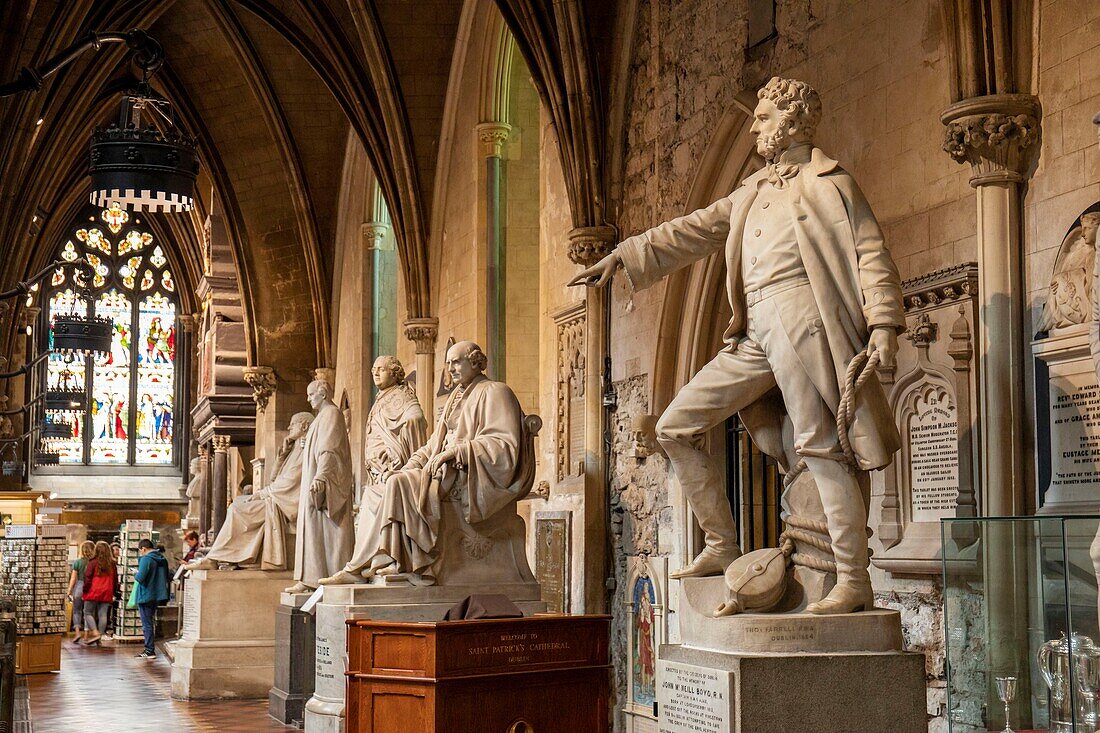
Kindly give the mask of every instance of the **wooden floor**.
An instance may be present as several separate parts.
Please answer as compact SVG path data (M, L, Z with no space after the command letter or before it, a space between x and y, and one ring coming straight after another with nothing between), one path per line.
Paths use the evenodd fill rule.
M170 699L170 664L162 652L154 661L134 658L141 650L140 643L86 649L65 640L62 655L62 672L26 677L30 701L30 730L34 733L80 733L87 730L102 733L258 733L296 731L267 717L267 700L202 702L181 702Z

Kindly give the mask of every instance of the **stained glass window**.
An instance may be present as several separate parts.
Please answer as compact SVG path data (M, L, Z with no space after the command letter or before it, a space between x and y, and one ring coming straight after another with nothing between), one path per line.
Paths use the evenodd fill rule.
M93 280L87 284L82 271L65 263L51 277L46 317L51 321L60 314L77 312L111 318L113 325L111 352L94 358L49 356L44 375L50 388L83 387L89 397L86 405L77 415L64 418L74 426L70 439L52 441L51 448L60 454L62 465L172 465L175 461L175 443L177 303L175 299L175 283L165 248L128 213L114 206L84 216L84 221L58 251L64 263L83 261L92 266ZM86 298L84 286L91 286Z

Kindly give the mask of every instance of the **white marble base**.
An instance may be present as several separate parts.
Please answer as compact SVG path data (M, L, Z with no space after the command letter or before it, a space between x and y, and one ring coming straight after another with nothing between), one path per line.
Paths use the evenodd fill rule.
M924 655L904 652L853 652L838 654L794 654L736 655L693 649L679 645L661 645L657 666L658 724L659 733L694 733L708 730L717 733L756 733L788 731L858 731L862 733L927 733Z
M181 638L173 644L171 694L174 699L266 698L274 680L275 611L282 589L292 583L291 573L250 570L223 571L199 570L191 572L186 582Z
M485 586L436 586L416 587L360 584L326 586L322 600L316 607L316 676L314 694L305 707L305 733L344 733L345 708L346 634L346 621L350 619L369 619L412 622L441 620L448 609L470 595L496 593L508 596L526 615L546 611L538 583Z
M680 627L682 644L687 647L737 654L779 654L901 651L903 642L899 612L885 609L849 614L822 616L805 613L750 613L714 618L713 613L726 597L726 585L723 576L681 580Z

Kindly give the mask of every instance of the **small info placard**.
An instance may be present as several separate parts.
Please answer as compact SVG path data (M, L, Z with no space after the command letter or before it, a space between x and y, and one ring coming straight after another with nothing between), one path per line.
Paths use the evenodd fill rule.
M657 674L658 724L660 733L730 733L732 729L731 719L733 672L718 670L670 661L659 660Z

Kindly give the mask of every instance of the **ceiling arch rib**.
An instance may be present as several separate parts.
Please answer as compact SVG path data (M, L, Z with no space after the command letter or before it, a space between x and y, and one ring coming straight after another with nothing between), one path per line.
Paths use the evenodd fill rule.
M599 94L594 75L594 64L582 4L576 0L495 0L512 32L532 74L537 89L553 120L558 133L559 148L575 228L606 226L606 204L603 169L603 122L599 112Z
M248 0L233 0L271 26L300 53L336 99L360 137L386 197L394 226L410 316L417 317L429 314L430 302L426 250L425 208L416 193L415 175L410 179L406 173L414 171L411 139L400 121L404 118L396 84L391 82L379 83L378 70L382 70L381 78L386 79L384 59L364 66L362 58L353 52L341 25L326 25L334 21L306 2L303 12L310 21L310 29L325 42L317 42L271 3ZM348 3L365 56L371 44L363 40L364 26L377 27L360 3ZM376 31L368 31L367 35L379 38Z
M311 293L316 349L319 363L328 364L330 360L330 330L327 305L330 289L320 262L321 238L316 217L313 213L316 209L309 190L301 156L293 138L287 118L270 81L261 66L256 50L240 22L224 0L208 0L208 5L218 26L232 47L254 95L261 106L266 123L281 155L290 183L289 189L303 251Z

